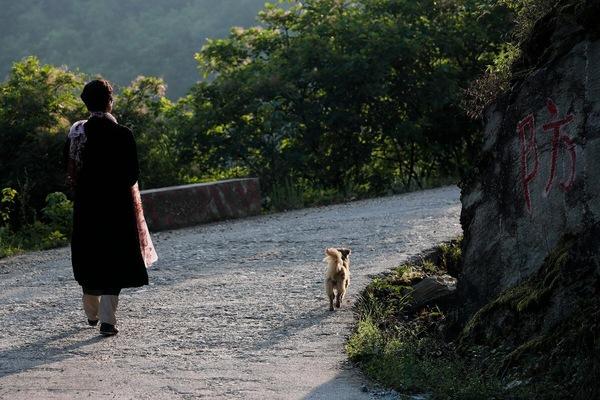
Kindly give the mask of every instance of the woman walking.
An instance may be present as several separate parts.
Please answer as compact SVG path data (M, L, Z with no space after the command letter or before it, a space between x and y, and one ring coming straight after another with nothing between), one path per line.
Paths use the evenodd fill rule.
M119 124L111 114L113 101L111 85L105 80L94 80L85 85L81 97L91 114L88 120L78 121L71 127L65 147L65 154L68 180L74 191L73 233L71 243L73 269L75 278L83 290L83 306L89 325L96 326L100 320L100 333L106 336L118 334L115 315L118 303L118 297L122 288L137 287L148 284L147 267L157 259L144 219L137 182L139 174L136 146L131 130Z

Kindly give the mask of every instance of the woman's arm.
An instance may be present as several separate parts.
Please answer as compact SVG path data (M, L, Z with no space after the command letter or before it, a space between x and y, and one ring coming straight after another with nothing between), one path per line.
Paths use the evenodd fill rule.
M67 136L63 149L63 164L65 168L66 176L66 182L70 189L74 190L76 177L76 169L75 162L70 156L70 151L71 139Z

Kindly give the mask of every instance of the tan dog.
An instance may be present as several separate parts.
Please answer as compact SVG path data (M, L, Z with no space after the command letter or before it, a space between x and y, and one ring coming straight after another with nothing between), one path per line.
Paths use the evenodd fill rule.
M330 310L334 311L333 304L334 296L336 299L335 307L339 308L348 288L350 277L349 262L350 249L346 249L342 248L338 249L332 248L327 248L325 252L326 256L324 260L327 262L328 266L326 274L325 286L330 305Z

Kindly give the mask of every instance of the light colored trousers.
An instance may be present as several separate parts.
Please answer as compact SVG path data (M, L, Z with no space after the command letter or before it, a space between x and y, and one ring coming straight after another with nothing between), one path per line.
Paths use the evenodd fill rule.
M112 325L116 325L116 316L115 316L118 304L118 295L92 295L83 293L83 308L88 319L93 320L100 320L101 323L107 323Z

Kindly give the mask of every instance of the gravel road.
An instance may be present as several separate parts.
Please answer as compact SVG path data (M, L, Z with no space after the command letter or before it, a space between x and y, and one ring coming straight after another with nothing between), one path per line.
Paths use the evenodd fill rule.
M151 286L122 291L118 313L120 333L116 337L101 338L95 328L87 327L80 304L82 292L72 277L69 248L32 253L0 261L0 399L74 399L85 398L148 399L392 399L395 395L374 389L345 359L344 344L353 324L352 302L371 276L395 266L412 255L459 234L459 191L455 186L415 193L213 224L155 234L154 239L161 260L149 270ZM350 246L352 278L347 299L339 311L329 312L323 285L324 264L322 260L324 248L333 245Z

